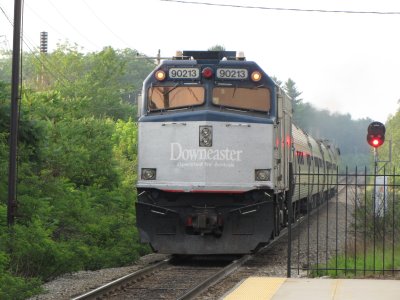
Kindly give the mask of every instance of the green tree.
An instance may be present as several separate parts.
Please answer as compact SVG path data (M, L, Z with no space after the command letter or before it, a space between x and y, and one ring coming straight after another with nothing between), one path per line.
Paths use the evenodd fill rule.
M48 54L34 53L23 53L23 73L24 85L31 90L35 91L59 92L62 97L81 102L79 111L83 116L110 117L114 119L127 119L135 114L135 102L143 81L156 65L150 60L138 59L137 51L132 49L116 50L110 47L105 47L101 52L82 53L78 46L67 44L59 44L56 50ZM11 56L4 56L0 61L0 68L8 72L11 64Z
M6 176L0 176L0 282L0 299L23 299L38 291L39 280L48 280L63 273L83 269L92 269L124 265L132 262L150 249L139 244L135 223L134 203L136 196L134 185L136 178L136 123L132 121L134 109L132 96L140 90L143 80L154 67L153 63L137 59L135 50L115 50L108 47L99 52L83 53L75 46L61 45L57 50L46 55L31 53L24 55L24 86L21 109L18 180L18 215L12 236L7 232L5 203L7 186ZM9 85L0 82L0 174L7 174L9 122ZM6 56L0 58L0 69L7 71L10 64Z
M400 147L400 134L399 130L400 126L400 102L399 106L396 113L388 119L385 125L386 129L385 138L385 142L379 149L379 156L381 160L389 160L390 144L389 140L392 140L391 163L390 167L394 167L398 171L400 167L400 152L396 150Z
M291 78L288 78L288 79L284 84L283 88L287 94L291 97L295 106L296 106L301 103L303 99L299 98L299 97L302 93L297 89L296 84Z
M221 45L217 44L215 45L214 45L209 48L208 47L208 51L226 51L225 47Z
M271 76L271 78L278 86L282 87L282 81L280 80L275 76Z

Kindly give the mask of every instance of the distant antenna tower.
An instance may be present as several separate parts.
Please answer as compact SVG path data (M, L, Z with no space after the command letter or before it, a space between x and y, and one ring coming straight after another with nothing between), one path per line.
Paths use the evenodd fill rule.
M40 53L43 54L47 54L48 50L48 33L44 31L40 33ZM43 87L45 82L44 77L44 69L43 60L41 66L40 78L38 77L37 79L41 86ZM39 77L39 74L38 75Z
M48 51L48 32L43 31L43 32L40 33L40 53L47 53Z

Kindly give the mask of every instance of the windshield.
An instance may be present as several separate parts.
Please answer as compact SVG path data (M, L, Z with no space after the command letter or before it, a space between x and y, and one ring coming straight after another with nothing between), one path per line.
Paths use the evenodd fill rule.
M270 101L271 97L269 89L265 88L261 88L252 87L254 88L240 87L215 87L213 90L213 104L226 107L258 111L267 112L270 110Z
M148 107L149 111L180 108L195 106L200 105L204 103L205 94L204 87L198 86L183 86L175 85L173 86L154 86L149 88L148 93Z

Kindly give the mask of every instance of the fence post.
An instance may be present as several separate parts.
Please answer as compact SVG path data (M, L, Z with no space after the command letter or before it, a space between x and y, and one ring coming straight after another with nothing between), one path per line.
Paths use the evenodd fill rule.
M288 234L287 265L287 278L291 278L291 269L292 243L292 222L293 218L292 203L292 198L294 193L294 189L292 184L290 184L290 188L288 194ZM289 176L290 180L294 180L294 176L293 167L291 164L289 167Z

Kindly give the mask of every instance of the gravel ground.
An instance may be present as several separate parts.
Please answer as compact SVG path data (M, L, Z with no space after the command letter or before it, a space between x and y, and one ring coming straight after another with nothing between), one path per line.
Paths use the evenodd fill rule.
M167 255L155 254L151 254L142 257L136 264L127 267L103 269L95 271L81 271L74 273L64 275L52 281L45 283L43 286L47 293L32 297L31 300L56 300L69 299L89 291L97 287L142 268L146 266L157 262L166 259Z

